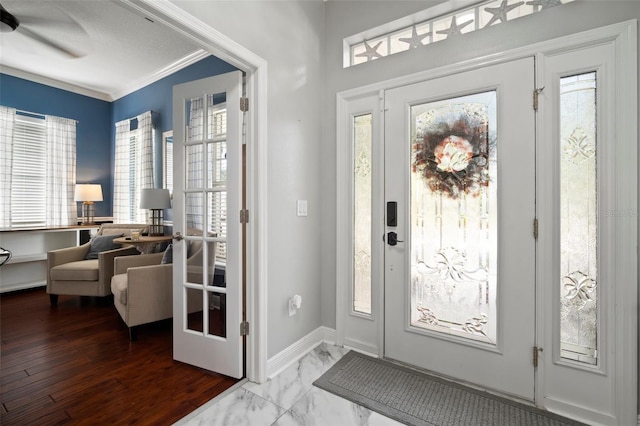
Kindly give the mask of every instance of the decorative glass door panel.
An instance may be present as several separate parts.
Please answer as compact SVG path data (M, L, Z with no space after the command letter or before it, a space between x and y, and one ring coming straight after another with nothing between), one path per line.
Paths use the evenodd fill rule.
M411 106L411 139L414 143L411 152L412 169L411 178L411 325L417 327L495 344L497 339L496 297L497 275L497 225L496 90Z
M372 113L354 117L354 217L354 233L353 237L354 245L353 261L354 265L354 279L352 307L353 311L370 315L371 311L371 260L372 254L371 227L372 207L371 203L372 197Z
M560 241L561 295L561 357L590 364L597 364L598 297L597 284L597 234L598 220L596 150L596 72L560 78L560 222L561 237Z

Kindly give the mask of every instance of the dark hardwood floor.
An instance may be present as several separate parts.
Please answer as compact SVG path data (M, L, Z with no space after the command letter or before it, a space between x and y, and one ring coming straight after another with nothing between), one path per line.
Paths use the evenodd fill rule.
M88 297L60 296L57 307L51 307L44 288L32 291L4 294L0 295L0 364L1 402L0 425L5 426L14 425L107 424L170 425L232 386L237 380L172 360L172 333L171 320L140 326L136 341L130 343L128 330L116 311L112 301Z

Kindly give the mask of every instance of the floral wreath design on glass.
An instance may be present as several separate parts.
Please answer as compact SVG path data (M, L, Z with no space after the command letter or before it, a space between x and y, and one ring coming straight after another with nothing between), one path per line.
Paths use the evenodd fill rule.
M431 191L455 199L464 194L478 196L481 188L489 185L489 138L486 106L481 104L465 104L465 108L457 109L452 108L444 113L438 113L438 110L431 110L417 117L417 130L414 160L412 167L413 172L421 174Z

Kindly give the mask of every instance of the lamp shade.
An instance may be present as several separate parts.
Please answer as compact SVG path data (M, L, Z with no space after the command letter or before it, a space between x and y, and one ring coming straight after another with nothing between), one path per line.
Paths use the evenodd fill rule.
M171 208L170 193L168 189L146 188L141 190L140 208L145 209L164 209Z
M74 201L103 201L103 196L101 186L100 184L76 184L75 188Z

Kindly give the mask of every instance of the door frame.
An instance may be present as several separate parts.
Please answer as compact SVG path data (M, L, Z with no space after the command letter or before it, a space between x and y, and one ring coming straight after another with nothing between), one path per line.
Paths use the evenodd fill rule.
M246 206L251 212L251 219L246 227L246 315L246 319L250 324L250 331L246 341L246 376L248 380L259 383L266 381L267 361L267 300L266 296L267 282L267 190L267 95L267 61L220 32L168 1L144 0L121 0L124 6L147 16L171 30L188 38L204 50L243 71L246 77L246 95L250 100L251 109L246 113L245 141L247 149Z
M616 110L620 113L615 124L618 140L637 141L637 21L631 20L478 58L461 63L448 65L340 92L336 95L336 162L337 166L336 203L336 341L339 346L350 340L349 327L351 317L349 297L353 274L352 263L352 232L351 216L342 213L351 211L351 138L349 129L351 124L350 103L369 96L372 109L381 109L382 91L419 82L526 57L569 51L576 48L603 43L613 43L615 48L614 66L619 87L625 87L616 94ZM619 398L616 402L616 417L621 424L634 424L640 420L637 414L638 380L638 339L637 286L616 293L616 305L626 308L616 312L617 341L624 344L617 352L615 377L616 387L615 391ZM366 342L366 349L357 346L352 348L380 356L384 355L384 324L379 314L376 320L371 321L371 327L375 328L376 341ZM536 373L535 382L537 404L543 400L542 374ZM637 282L637 268L633 267L622 271L628 281ZM384 286L379 284L371 289L377 300L383 300ZM537 331L542 329L541 308L537 307L535 323ZM625 261L637 266L638 257L626 254ZM637 213L637 193L628 202ZM637 182L630 182L628 188L637 188ZM384 129L384 119L381 123L372 124ZM381 236L372 240L383 244ZM629 238L638 238L635 233ZM626 235L619 229L619 235Z

